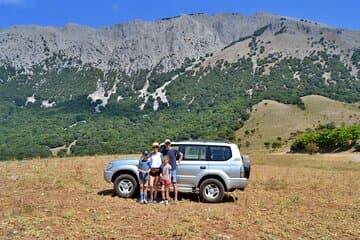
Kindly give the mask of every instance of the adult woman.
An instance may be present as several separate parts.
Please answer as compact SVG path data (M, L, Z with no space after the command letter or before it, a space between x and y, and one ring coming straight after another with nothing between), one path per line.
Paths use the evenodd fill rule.
M159 152L159 143L155 142L152 145L153 152L151 153L150 158L149 158L151 162L150 177L150 183L149 181L150 187L150 202L157 202L158 187L160 172L161 174L161 167L163 155Z

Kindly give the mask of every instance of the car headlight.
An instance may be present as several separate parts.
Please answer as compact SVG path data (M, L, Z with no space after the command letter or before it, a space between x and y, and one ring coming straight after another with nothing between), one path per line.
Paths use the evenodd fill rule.
M113 163L111 162L109 163L108 164L106 170L108 170L112 168L113 167Z

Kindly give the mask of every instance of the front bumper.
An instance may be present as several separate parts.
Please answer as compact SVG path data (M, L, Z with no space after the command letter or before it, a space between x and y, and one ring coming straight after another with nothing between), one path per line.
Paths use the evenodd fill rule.
M104 180L109 183L113 180L112 179L113 172L108 170L104 170Z

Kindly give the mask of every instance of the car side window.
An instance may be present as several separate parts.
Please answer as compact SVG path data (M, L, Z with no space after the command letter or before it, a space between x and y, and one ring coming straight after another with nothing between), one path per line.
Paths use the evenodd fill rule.
M209 160L212 161L224 161L229 160L232 156L231 150L230 147L222 146L209 146Z
M185 145L182 147L183 153L184 155L183 160L195 161L200 160L198 161L202 161L206 160L206 153L207 147L205 146L187 145Z

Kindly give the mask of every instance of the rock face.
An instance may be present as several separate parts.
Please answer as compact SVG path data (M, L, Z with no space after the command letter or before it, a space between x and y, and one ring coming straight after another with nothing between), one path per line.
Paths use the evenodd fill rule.
M19 69L23 68L27 69L40 63L54 54L63 53L66 57L79 59L84 64L88 63L96 67L106 70L113 68L130 71L152 68L161 63L165 71L179 67L183 64L185 58L196 59L206 54L219 50L228 44L239 39L250 35L262 27L269 25L265 35L272 35L281 31L286 32L287 34L300 36L304 35L317 36L322 32L329 36L344 48L352 49L360 46L360 32L332 29L324 25L266 14L258 14L248 17L238 14L228 14L210 15L201 14L197 15L182 15L172 18L164 19L154 22L146 22L139 20L103 28L95 29L74 24L68 24L62 28L30 26L16 26L0 31L0 61L2 65L8 64ZM283 48L292 47L290 42L281 42Z
M247 17L241 14L226 14L208 15L204 14L182 15L153 22L147 22L139 20L103 28L95 29L74 24L68 24L62 28L31 26L16 26L6 29L0 30L0 83L5 84L3 88L8 88L7 83L15 82L22 87L14 95L22 95L53 103L43 105L47 107L55 106L56 102L68 100L77 96L88 95L93 102L100 101L96 111L100 111L99 106L105 107L112 94L120 101L131 95L142 99L138 106L143 108L151 96L154 100L153 110L158 108L157 98L168 105L167 99L164 93L175 77L189 70L197 71L202 67L213 66L220 61L235 62L244 57L251 59L254 74L259 65L259 60L275 56L277 60L264 66L264 75L270 74L271 69L277 62L290 57L302 59L323 52L329 55L337 55L355 81L358 81L359 63L350 59L360 46L360 32L341 29L334 29L325 25L301 19L296 19L262 13ZM151 78L155 74L171 73L164 82L154 83L159 76ZM331 71L323 72L324 80L331 84ZM293 79L301 79L301 73L295 72ZM318 64L324 64L320 58ZM115 94L120 89L123 93ZM123 94L129 91L133 94Z

